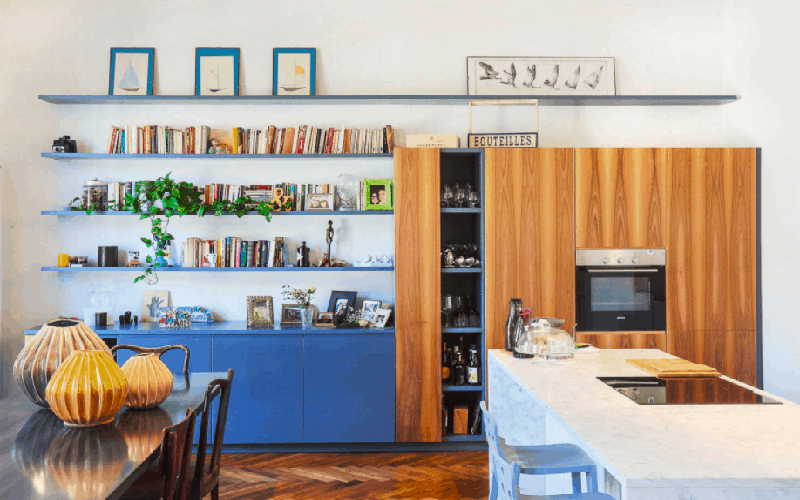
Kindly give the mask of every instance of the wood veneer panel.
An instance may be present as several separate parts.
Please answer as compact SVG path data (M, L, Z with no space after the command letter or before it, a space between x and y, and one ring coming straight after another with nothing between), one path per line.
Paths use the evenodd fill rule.
M572 149L503 149L491 148L486 150L485 167L485 238L486 332L488 349L503 348L505 344L504 330L510 297L522 298L523 305L532 307L534 316L563 318L571 331L575 316L574 211L574 154Z
M440 209L439 200L440 158L438 149L416 149L396 148L395 153L395 230L396 252L395 266L396 286L396 441L401 442L441 442L441 323L440 242Z
M660 332L578 332L576 336L576 341L590 343L601 349L659 349L666 352L667 346L666 333L662 331Z
M667 264L668 331L689 331L756 330L756 150L728 148L704 149L672 149L668 183L669 199L669 218Z
M668 352L684 359L697 363L703 363L716 369L722 374L751 385L756 385L757 365L757 343L755 331L685 331L683 332L670 332L667 339L668 347Z
M670 149L640 148L582 148L576 150L575 192L576 196L576 244L578 248L664 248L667 242L666 229L667 167L670 155Z

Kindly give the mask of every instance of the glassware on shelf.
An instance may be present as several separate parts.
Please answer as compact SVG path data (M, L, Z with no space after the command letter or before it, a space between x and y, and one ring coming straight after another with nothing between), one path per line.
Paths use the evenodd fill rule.
M454 310L454 303L452 294L444 294L442 297L442 306L443 322L442 326L445 328L449 328L453 327L452 314Z
M359 189L359 183L355 176L350 174L341 174L336 177L335 194L335 206L337 211L353 211L357 209L357 205Z
M480 315L475 306L475 299L474 295L467 295L465 298L466 305L468 318L468 327L481 327L481 322Z
M453 190L449 184L445 184L442 189L441 204L442 208L448 208L453 206L453 202L454 194Z
M455 321L455 326L459 328L463 328L468 326L468 317L465 311L465 304L464 297L460 294L454 296L454 310L456 314Z
M456 267L456 263L454 250L452 245L445 245L442 250L442 266L448 268Z
M89 326L107 326L105 325L95 325L95 313L102 312L107 313L107 318L111 318L112 322L116 312L117 300L117 295L115 292L115 287L113 282L91 282L92 292L88 294L89 302L89 307L84 308L84 322Z
M480 206L480 195L476 189L469 183L467 186L467 203L470 208L476 208Z
M106 182L98 180L96 176L91 180L86 182L83 187L82 200L82 208L87 209L94 205L93 210L98 211L104 211L108 210L108 185Z
M457 183L456 184L454 190L454 207L464 207L466 202L466 194L467 196L466 190Z

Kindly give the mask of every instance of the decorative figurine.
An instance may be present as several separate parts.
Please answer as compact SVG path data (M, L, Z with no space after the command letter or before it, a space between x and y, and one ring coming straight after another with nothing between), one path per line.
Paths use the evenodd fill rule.
M320 267L331 267L332 263L331 254L331 246L334 236L334 232L332 220L329 220L329 226L326 232L326 241L328 245L328 250L322 263L321 263Z
M133 325L138 325L139 319L138 320L138 315L134 315L133 318Z
M306 245L306 241L303 241L301 247L297 247L296 263L296 267L310 267L309 254L309 249Z

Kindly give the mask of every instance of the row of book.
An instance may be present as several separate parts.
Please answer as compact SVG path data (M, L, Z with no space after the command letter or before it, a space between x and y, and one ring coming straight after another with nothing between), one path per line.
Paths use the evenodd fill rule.
M275 237L273 241L263 240L244 240L234 237L228 237L215 240L206 240L198 238L188 238L185 243L183 254L183 267L286 267L288 260L288 246L283 237Z
M111 154L336 154L374 154L394 152L394 133L390 124L381 129L316 128L304 125L294 128L278 128L272 125L259 129L247 129L236 127L230 130L222 129L212 129L206 125L178 128L167 126L151 125L141 126L129 125L125 127L111 127L105 152Z

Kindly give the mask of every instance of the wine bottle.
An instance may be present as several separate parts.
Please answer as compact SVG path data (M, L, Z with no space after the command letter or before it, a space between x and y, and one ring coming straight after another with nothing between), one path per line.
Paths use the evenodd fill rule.
M470 345L470 352L469 363L467 367L467 383L470 385L481 385L481 366L477 348L475 344Z
M442 383L450 383L452 380L452 373L450 363L450 359L447 348L446 343L443 343L442 369L442 373L441 375L442 379Z
M449 412L447 406L446 408L444 397L442 399L442 435L448 435L449 419Z
M461 386L466 385L466 368L463 361L460 349L456 355L452 370L453 370L454 385Z
M480 404L476 404L473 411L473 417L469 432L470 435L477 435L478 433L480 423L482 419L481 418L482 410L481 412Z
M508 351L514 352L514 334L519 310L521 306L521 300L516 298L511 298L509 305L509 312L506 324L505 333L505 349Z

